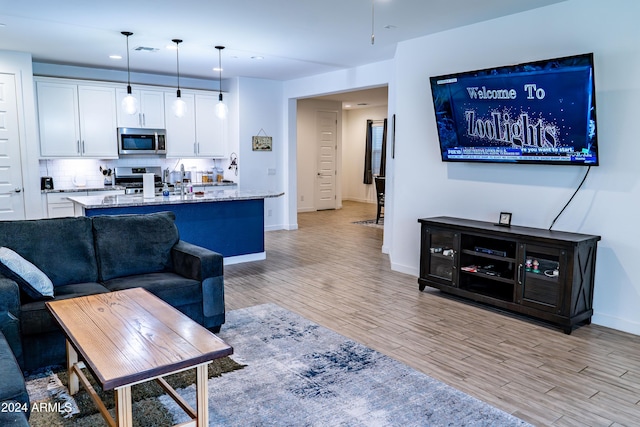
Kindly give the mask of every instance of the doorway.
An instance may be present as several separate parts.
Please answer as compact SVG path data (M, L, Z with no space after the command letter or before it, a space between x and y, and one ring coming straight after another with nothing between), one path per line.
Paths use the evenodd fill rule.
M318 111L316 115L317 131L317 150L316 154L317 162L317 173L315 197L315 205L317 210L336 209L336 182L337 170L336 166L337 152L337 112L332 112Z
M20 151L20 137L18 117L16 85L15 75L0 73L0 220L18 220L25 219L25 209Z
M297 212L307 212L325 209L338 209L342 207L342 202L348 200L376 205L376 193L373 185L367 185L363 183L366 119L386 119L388 111L388 90L387 86L373 88L353 91L298 100L296 117L297 147L296 159L297 165ZM320 165L322 155L319 145L319 114L328 112L335 114L337 125L335 136L336 144L332 185L335 192L326 191L321 202L322 189L320 185L329 185L328 176L320 179L318 174L322 169Z

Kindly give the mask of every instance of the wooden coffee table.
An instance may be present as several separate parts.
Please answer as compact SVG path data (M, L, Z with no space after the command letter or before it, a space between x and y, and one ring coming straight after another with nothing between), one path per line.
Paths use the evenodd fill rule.
M142 288L127 290L49 302L45 304L62 328L67 338L67 361L69 376L69 390L72 395L78 391L80 381L93 399L109 426L132 426L131 386L155 379L193 420L183 425L208 426L208 365L212 360L233 354L233 348L212 333L171 306ZM161 377L192 368L196 369L196 408L195 410ZM114 420L80 368L86 367L105 390L114 390L116 406Z

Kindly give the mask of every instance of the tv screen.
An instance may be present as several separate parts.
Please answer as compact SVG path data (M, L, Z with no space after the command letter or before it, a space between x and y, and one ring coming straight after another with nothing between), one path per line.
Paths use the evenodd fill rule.
M431 77L430 81L435 111L442 160L449 162L533 163L571 165L598 165L593 54L579 55L461 73Z

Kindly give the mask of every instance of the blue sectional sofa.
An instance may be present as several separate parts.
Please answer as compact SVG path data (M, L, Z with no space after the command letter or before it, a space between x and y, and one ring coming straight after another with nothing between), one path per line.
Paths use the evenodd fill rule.
M3 333L0 330L0 426L28 426L28 417L30 413L30 402L22 372Z
M0 249L7 248L35 266L53 284L53 297L37 294L1 262L0 268L0 326L21 368L26 371L65 363L65 337L45 306L47 300L55 300L102 293L136 287L143 287L205 327L217 333L225 320L223 272L223 257L215 252L180 240L173 212L161 212L147 215L123 215L14 221L0 222Z

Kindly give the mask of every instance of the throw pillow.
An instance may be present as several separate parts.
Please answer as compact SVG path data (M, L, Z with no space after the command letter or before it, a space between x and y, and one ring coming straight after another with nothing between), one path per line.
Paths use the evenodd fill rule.
M4 247L0 247L0 270L3 274L16 282L22 291L35 300L51 299L54 297L52 281L43 272L30 262L11 249Z

